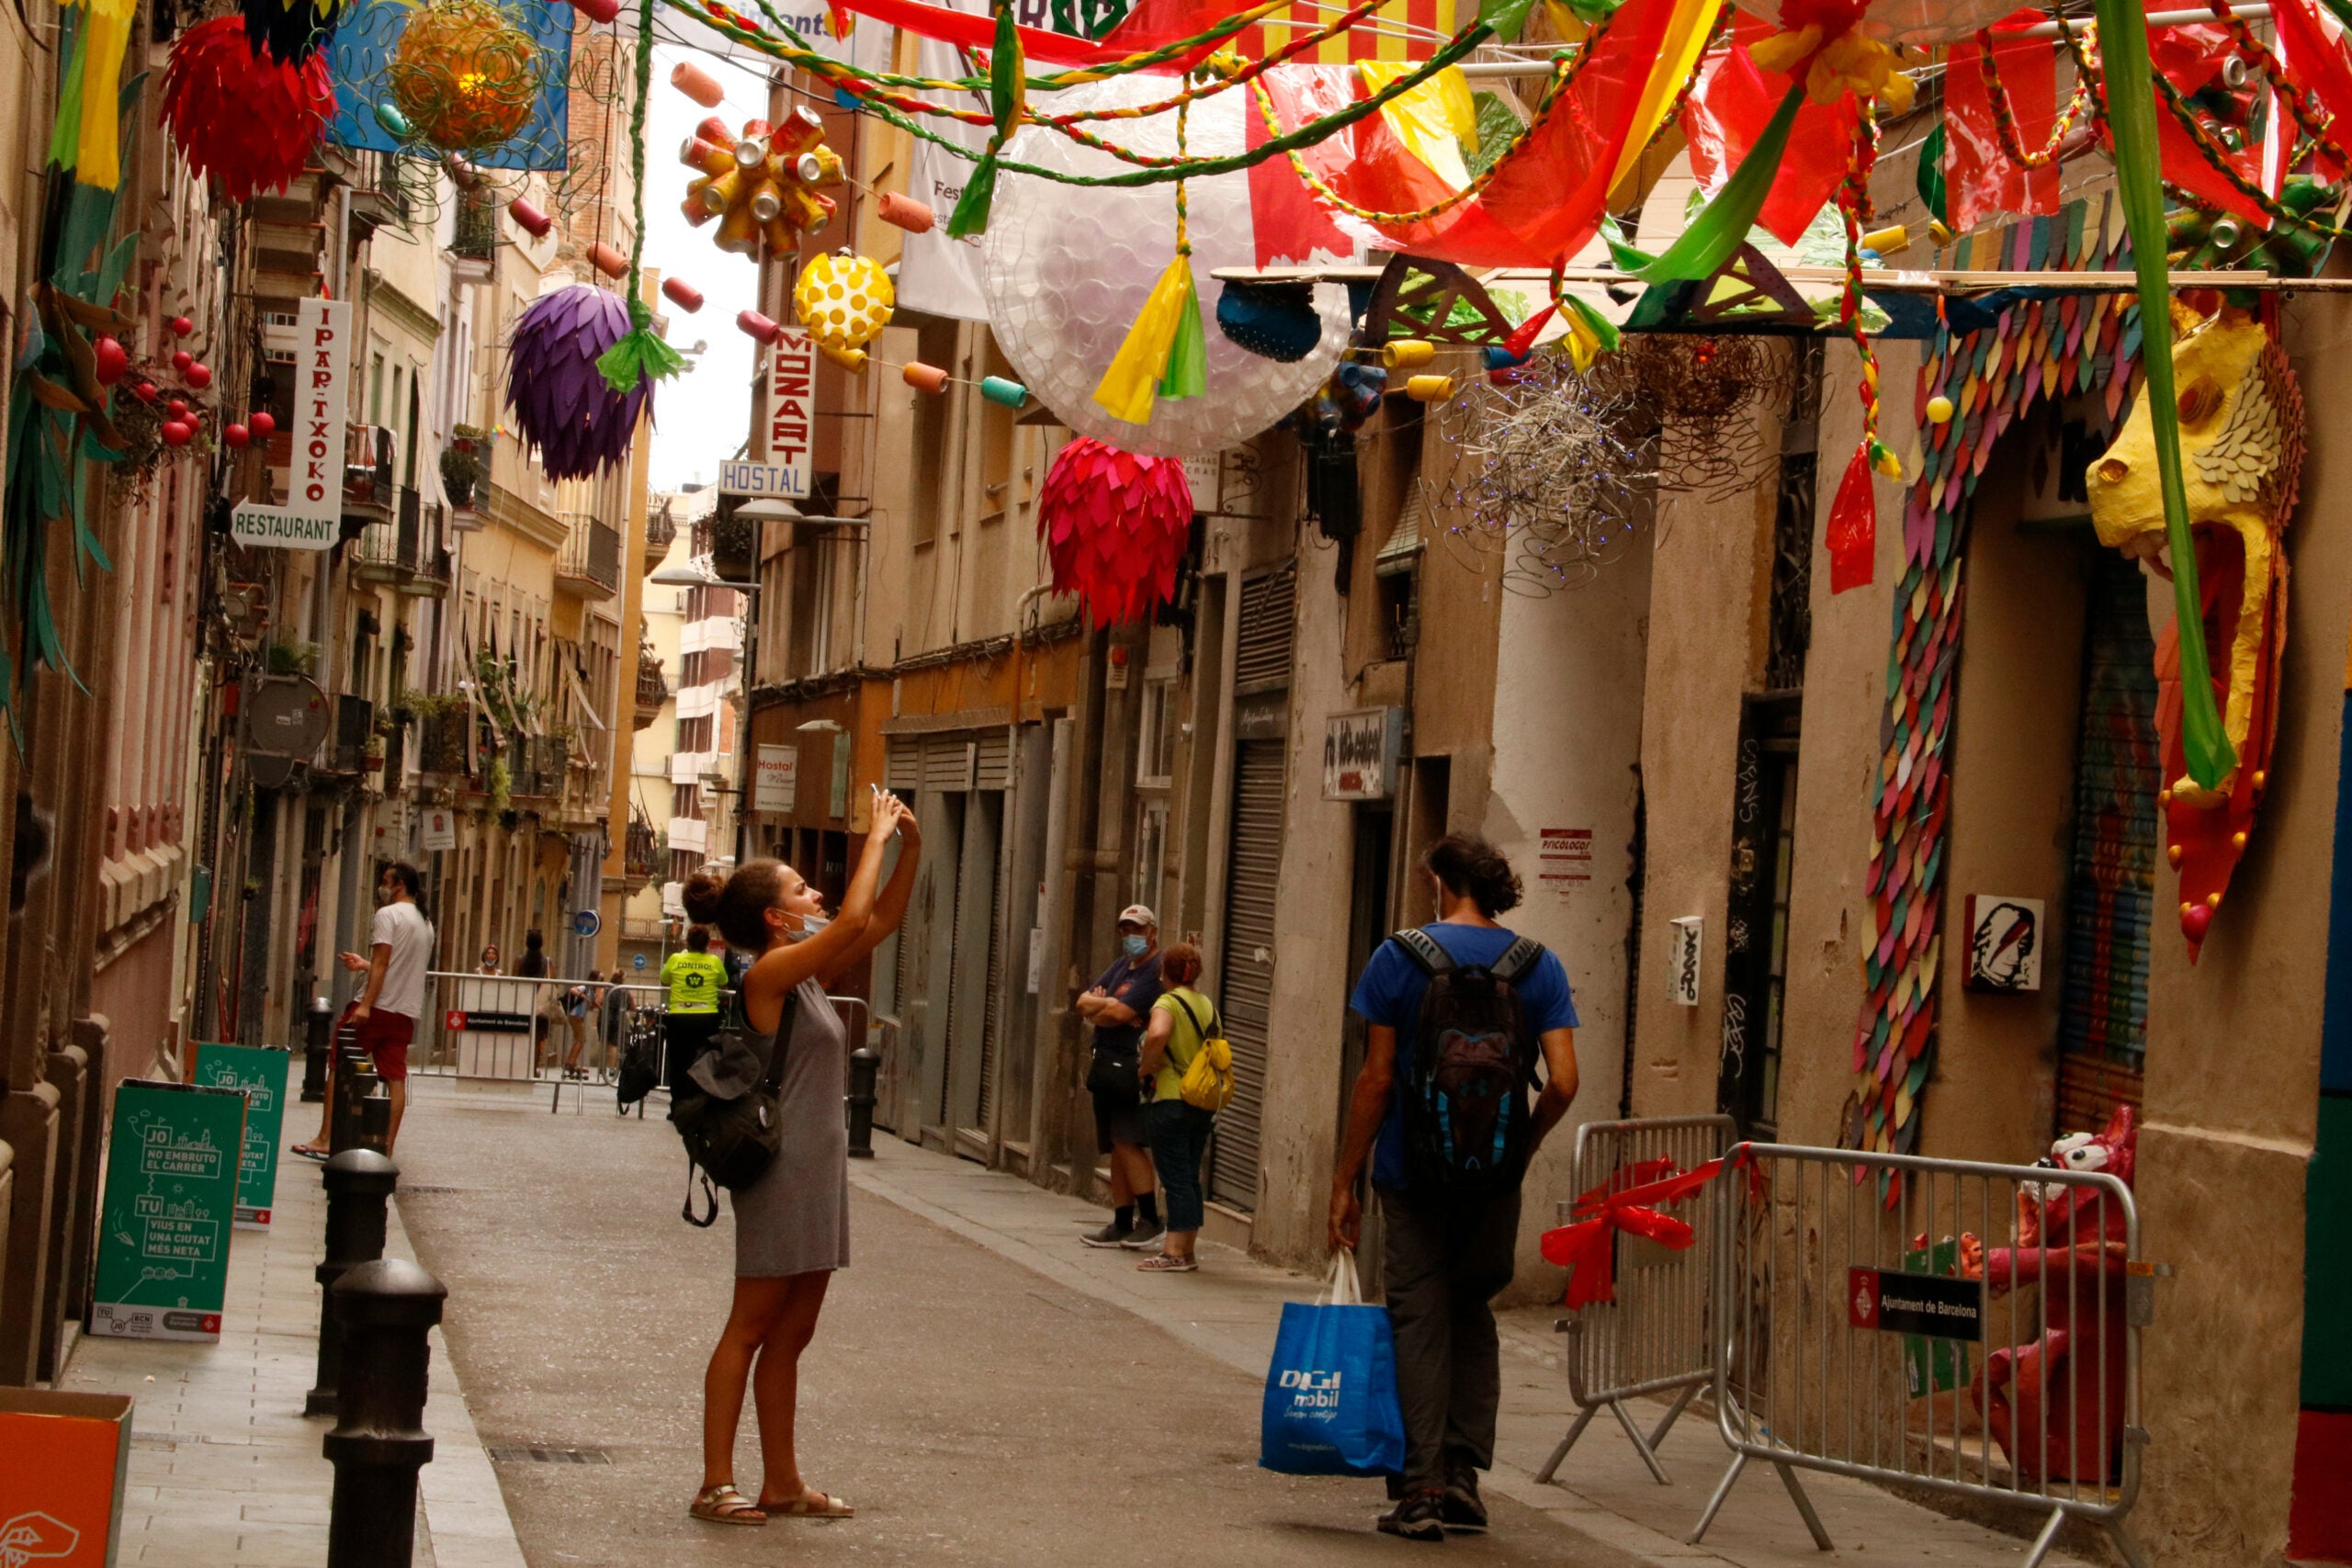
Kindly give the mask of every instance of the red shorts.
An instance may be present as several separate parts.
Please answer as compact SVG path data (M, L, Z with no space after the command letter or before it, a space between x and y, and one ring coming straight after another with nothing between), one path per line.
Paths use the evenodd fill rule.
M414 1032L415 1020L411 1016L377 1009L356 1023L356 1043L374 1063L378 1076L387 1083L402 1082L408 1075L407 1057Z

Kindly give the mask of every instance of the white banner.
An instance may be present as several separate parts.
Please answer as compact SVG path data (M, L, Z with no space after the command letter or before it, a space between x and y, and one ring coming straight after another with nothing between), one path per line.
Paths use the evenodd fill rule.
M350 356L351 305L346 300L307 299L299 303L289 496L282 507L241 503L232 510L232 534L241 544L311 551L329 549L340 535Z
M943 317L985 321L988 313L980 284L980 238L949 239L945 226L976 164L921 138L915 140L907 188L910 197L933 208L939 222L927 233L903 235L896 297L900 308ZM918 44L918 73L935 79L959 79L973 73L955 46L925 38ZM933 118L925 128L969 150L976 157L985 150L990 132L987 126ZM949 9L984 15L989 8L974 0L943 0ZM985 112L989 107L984 96L968 95L970 104Z

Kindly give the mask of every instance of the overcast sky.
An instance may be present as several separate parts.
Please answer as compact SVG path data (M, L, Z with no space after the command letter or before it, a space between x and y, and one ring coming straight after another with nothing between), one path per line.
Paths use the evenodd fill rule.
M706 302L696 314L665 302L670 344L686 353L699 341L708 344L703 355L689 355L691 369L662 384L656 395L650 478L654 490L673 490L696 479L715 483L718 463L732 456L748 433L754 344L734 325L736 314L756 301L756 265L751 257L723 254L711 243L716 225L689 226L680 210L690 173L678 162L677 151L705 116L717 111L732 129L761 113L764 96L757 75L707 53L666 44L657 47L647 142L646 263L666 277L680 276L702 291ZM718 111L707 110L668 85L669 73L680 60L689 58L723 82L729 96ZM664 21L665 29L684 20L674 13Z

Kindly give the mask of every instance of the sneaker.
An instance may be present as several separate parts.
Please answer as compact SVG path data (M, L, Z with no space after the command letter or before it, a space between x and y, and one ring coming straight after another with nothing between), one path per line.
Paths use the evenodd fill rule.
M1489 1524L1487 1512L1478 1493L1476 1478L1475 1474L1450 1483L1444 1491L1442 1507L1442 1524L1449 1529L1459 1531L1486 1531Z
M1156 1272L1185 1272L1197 1271L1198 1266L1194 1257L1160 1253L1146 1258L1136 1265L1138 1271Z
M1127 1249L1148 1250L1159 1247L1165 1234L1164 1224L1158 1221L1147 1221L1139 1220L1136 1226L1119 1245Z
M1412 1492L1393 1509L1379 1517L1377 1527L1380 1531L1413 1540L1442 1541L1445 1539L1444 1504L1446 1494L1434 1488Z
M1121 1247L1134 1233L1132 1229L1121 1229L1114 1219L1097 1230L1084 1234L1080 1238L1082 1244L1091 1247L1104 1248Z

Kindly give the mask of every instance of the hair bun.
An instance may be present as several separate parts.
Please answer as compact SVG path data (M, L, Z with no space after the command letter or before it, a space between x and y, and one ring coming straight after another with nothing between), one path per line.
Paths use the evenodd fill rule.
M695 873L684 885L681 894L682 903L690 919L697 924L709 924L716 919L726 886L726 878L717 872L703 869Z

